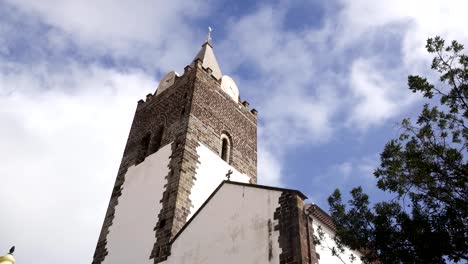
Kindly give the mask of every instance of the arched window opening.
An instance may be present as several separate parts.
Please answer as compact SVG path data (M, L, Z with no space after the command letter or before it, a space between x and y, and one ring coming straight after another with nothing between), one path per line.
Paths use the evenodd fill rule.
M221 150L220 155L223 160L228 163L229 163L230 159L231 146L230 139L227 135L223 134L221 137Z

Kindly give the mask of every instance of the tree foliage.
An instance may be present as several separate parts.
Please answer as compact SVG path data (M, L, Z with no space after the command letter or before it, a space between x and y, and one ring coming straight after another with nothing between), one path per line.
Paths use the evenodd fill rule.
M338 189L329 197L330 213L337 226L336 241L365 253L364 262L399 263L439 263L468 261L468 204L468 166L467 162L468 132L467 124L468 116L468 56L463 54L463 45L453 40L448 46L441 37L427 39L427 51L434 55L431 68L440 74L440 81L435 85L430 83L426 78L419 76L408 76L408 86L412 92L421 93L427 100L417 120L404 119L401 124L402 134L397 138L389 141L381 154L381 164L374 172L378 188L394 194L395 198L390 201L380 202L369 208L369 198L359 187L352 190L348 210L342 200Z

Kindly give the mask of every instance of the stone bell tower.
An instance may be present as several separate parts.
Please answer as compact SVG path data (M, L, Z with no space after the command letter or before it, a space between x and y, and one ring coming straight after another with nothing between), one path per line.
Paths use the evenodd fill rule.
M232 170L231 181L256 184L257 178L257 113L255 109L249 110L248 101L241 102L238 89L235 83L229 76L223 75L215 57L209 36L191 63L185 67L183 76L171 71L161 80L155 93L147 95L145 100L139 100L133 121L94 255L92 264L105 263L117 264L122 263L155 263L164 262L171 253L171 240L202 205L224 179L227 171Z

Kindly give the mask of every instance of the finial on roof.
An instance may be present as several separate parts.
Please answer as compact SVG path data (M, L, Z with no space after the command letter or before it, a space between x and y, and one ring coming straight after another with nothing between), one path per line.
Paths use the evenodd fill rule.
M200 60L204 69L210 68L212 72L211 71L211 75L216 78L214 79L220 80L223 76L218 64L216 58L214 54L213 49L211 42L211 36L212 28L208 26L208 33L206 41L203 44L201 49L195 57L190 65L192 67L196 66L195 65L195 60Z
M207 43L211 44L211 36L212 28L210 27L208 27L208 32L206 42Z

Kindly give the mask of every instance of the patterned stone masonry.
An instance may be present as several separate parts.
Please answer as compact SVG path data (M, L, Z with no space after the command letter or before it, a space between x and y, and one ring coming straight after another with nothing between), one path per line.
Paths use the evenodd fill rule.
M162 208L155 223L155 243L152 251L149 256L156 263L166 260L170 253L170 241L185 224L192 205L189 197L195 178L195 174L199 161L196 149L200 142L216 153L220 153L222 132L228 134L232 140L231 153L229 162L236 170L251 176L251 183L256 183L257 175L257 113L255 109L249 111L247 102L241 103L235 102L220 89L220 81L212 77L210 69L203 69L200 60L196 60L193 67L187 66L184 71L184 75L177 77L173 85L156 96L150 94L146 96L146 101L140 100L138 104L121 163L94 256L93 264L98 264L102 262L107 254L106 239L115 214L115 207L121 194L126 172L129 167L143 161L149 155L153 153L163 146L173 141L169 167L170 171L166 177L167 181L161 202Z
M311 241L311 235L310 231L311 223L309 223L309 217L305 214L303 198L294 192L284 191L279 199L279 205L274 214L274 219L278 220L278 224L274 227L274 231L279 230L279 245L282 251L280 255L280 264L299 264L316 263L312 254L315 250Z
M249 105L233 101L229 96L220 89L220 82L214 79L209 73L209 69L202 69L198 62L195 75L196 73L189 126L189 131L196 134L201 142L216 153L220 153L221 143L221 134L224 132L228 134L232 140L232 144L230 160L229 164L240 172L248 175L252 177L252 182L256 184L257 172L257 115L248 109Z

